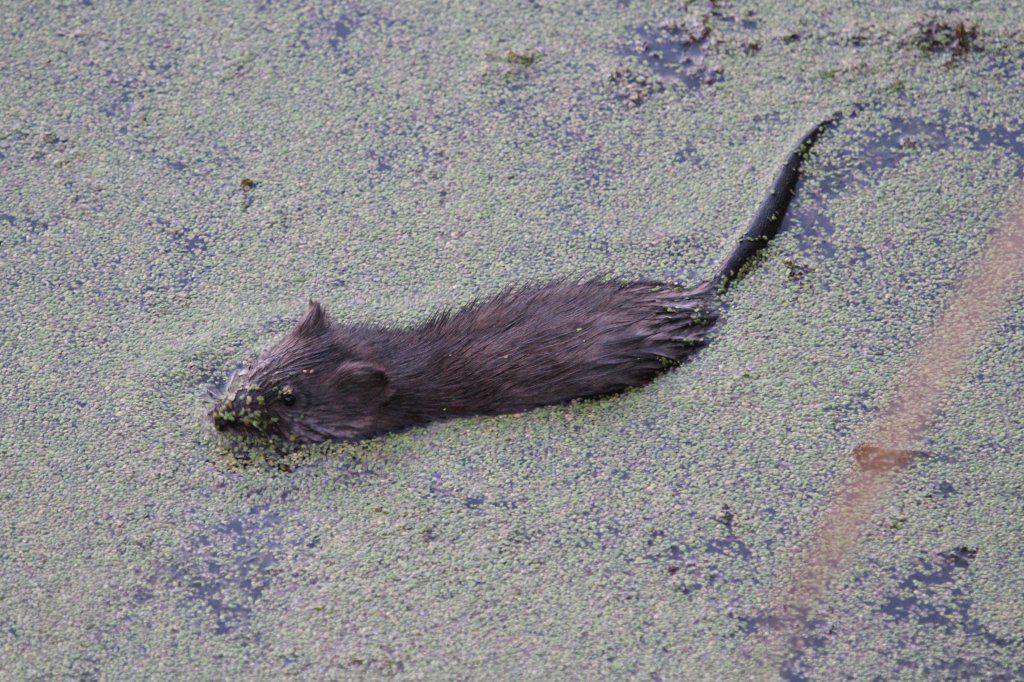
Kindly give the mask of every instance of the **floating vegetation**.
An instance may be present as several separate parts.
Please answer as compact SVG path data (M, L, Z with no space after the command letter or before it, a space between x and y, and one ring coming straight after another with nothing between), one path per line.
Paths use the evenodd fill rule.
M650 72L623 66L615 69L609 76L609 82L612 88L613 95L617 100L625 102L633 106L640 106L652 95L665 89L663 83Z
M630 60L613 70L608 79L615 98L632 106L639 106L655 94L664 90L667 82L680 81L693 90L724 80L723 69L709 58L717 43L713 35L710 15L697 15L685 19L663 21L654 26L643 26L636 29L634 39L619 49L619 54Z
M913 28L912 43L924 52L935 54L949 55L953 57L961 57L976 49L977 27L968 20L957 17L931 17L916 24Z

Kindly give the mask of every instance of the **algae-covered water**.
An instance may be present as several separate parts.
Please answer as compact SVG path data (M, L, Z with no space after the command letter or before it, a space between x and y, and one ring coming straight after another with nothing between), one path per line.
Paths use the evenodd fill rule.
M891 398L910 359L989 242L1024 166L1024 3L756 2L51 3L7 1L0 15L0 679L312 679L1011 679L1024 677L1024 289L1019 280L919 445L922 455L898 472L845 563L812 605L790 654L767 662L753 654L780 585L801 573L800 552L851 465L855 448ZM288 330L314 296L339 320L405 324L514 284L595 272L696 282L710 272L749 218L793 141L836 110L845 115L814 147L787 226L753 270L726 295L727 313L712 343L695 360L628 394L506 417L460 420L353 445L320 445L278 462L236 462L205 424L205 391Z

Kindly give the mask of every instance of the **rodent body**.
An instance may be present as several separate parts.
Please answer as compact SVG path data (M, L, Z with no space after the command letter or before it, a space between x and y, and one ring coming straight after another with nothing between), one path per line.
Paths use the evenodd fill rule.
M732 279L746 261L774 235L790 201L804 154L824 128L823 123L804 135L776 176L772 189L759 208L749 228L712 278L692 289L648 280L626 284L603 280L562 281L511 290L453 312L440 312L418 327L403 329L365 325L335 325L319 303L312 302L303 319L283 340L233 377L209 415L218 430L283 437L294 442L352 441L453 417L510 413L584 397L604 395L645 384L662 371L685 360L704 344L707 333L716 320L715 295Z

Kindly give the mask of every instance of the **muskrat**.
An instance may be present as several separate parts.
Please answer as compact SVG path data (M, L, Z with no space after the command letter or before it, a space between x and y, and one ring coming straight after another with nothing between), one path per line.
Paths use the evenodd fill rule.
M442 309L421 325L405 329L365 324L339 325L330 320L320 303L311 301L302 321L282 340L232 377L208 414L217 430L284 438L290 442L354 441L443 419L518 412L574 399L610 394L647 383L659 373L687 359L705 343L707 333L717 318L715 299L749 259L775 235L790 202L804 156L830 120L806 132L777 173L770 193L761 203L747 231L711 278L691 289L656 281L618 282L601 279L578 282L568 280L511 288L487 300L473 302L455 312Z

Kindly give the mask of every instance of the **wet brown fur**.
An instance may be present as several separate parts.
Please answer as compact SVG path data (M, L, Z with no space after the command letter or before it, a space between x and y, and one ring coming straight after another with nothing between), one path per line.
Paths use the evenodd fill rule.
M514 289L454 312L441 312L417 328L397 329L375 326L340 326L330 321L320 304L312 302L303 320L278 344L231 380L223 402L212 413L215 425L222 430L257 430L309 442L359 439L443 419L470 415L511 413L582 397L612 393L649 382L656 374L686 358L703 343L705 332L715 319L710 288L685 290L649 281L624 285L603 280L582 283L558 282L538 287Z

